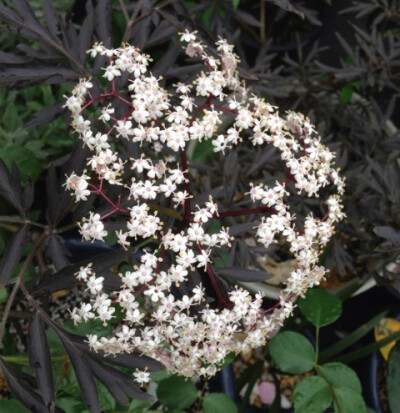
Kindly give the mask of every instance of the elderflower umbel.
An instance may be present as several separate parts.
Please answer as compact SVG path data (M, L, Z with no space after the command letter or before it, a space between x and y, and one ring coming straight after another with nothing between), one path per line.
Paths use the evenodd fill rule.
M103 222L114 213L126 215L126 225L117 231L118 243L125 248L147 240L158 243L157 248L146 250L138 264L121 274L121 286L118 291L108 294L103 290L104 278L95 274L91 267L81 268L76 275L94 297L70 313L76 323L96 318L105 323L112 321L122 308L122 323L111 337L88 336L89 346L95 351L101 350L108 354L139 351L162 362L169 370L187 376L214 375L227 353L247 351L263 344L294 310L294 299L322 280L326 269L317 265L320 254L334 232L334 224L343 218L341 199L344 189L344 181L332 165L334 156L321 142L309 120L301 114L290 111L282 117L276 108L258 96L254 96L239 77L237 68L239 61L231 45L221 38L216 44L218 56L211 55L195 33L186 31L180 35L187 55L202 59L205 67L191 83L174 85L176 92L168 92L148 69L151 59L137 48L126 44L116 49L108 49L101 44L95 44L89 52L93 58L98 55L108 57L103 73L115 91L115 78L129 77L129 97L112 94L119 103L126 106L126 113L120 117L108 93L101 111L99 130L95 130L92 121L86 115L90 105L101 102L101 97L94 98L89 92L93 85L83 78L74 89L65 104L72 114L72 127L91 152L87 171L80 176L73 173L67 178L66 186L78 201L85 201L92 192L109 204L109 212L102 214L91 212L79 225L82 236L86 241L103 240L108 235ZM206 230L213 219L224 216L212 198L192 208L188 169L184 153L192 141L211 141L214 152L225 153L239 144L255 147L274 145L287 169L287 180L270 185L263 183L251 184L246 195L263 212L255 225L256 240L265 247L285 241L296 262L296 268L291 272L274 311L263 311L261 294L253 295L239 287L224 291L214 273L213 260L218 249L230 246L233 239L230 228L223 228L211 234ZM327 212L321 220L310 214L306 217L303 231L298 229L290 205L289 180L300 195L318 199L322 189L328 186L334 189L325 201L319 200ZM183 224L177 230L163 222L163 208L152 208L162 199L184 214ZM139 149L133 159L122 159L116 148L127 142ZM213 305L198 275L210 281L217 297ZM105 189L118 186L121 194L120 199L110 199ZM141 384L149 382L148 372L134 372L135 380ZM223 130L223 115L232 118L227 130ZM137 299L142 294L145 298L146 316ZM125 210L119 205L122 198L130 202ZM163 147L169 155L162 157ZM95 177L95 183L90 183L90 177Z

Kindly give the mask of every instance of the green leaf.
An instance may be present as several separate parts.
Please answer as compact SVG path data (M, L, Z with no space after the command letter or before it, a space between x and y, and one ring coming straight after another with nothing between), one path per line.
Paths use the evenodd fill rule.
M8 168L11 168L13 162L15 162L18 167L20 171L21 176L21 180L24 184L26 181L29 174L35 182L40 174L42 168L41 165L33 152L26 148L21 146L16 146L11 145L0 148L0 158L4 160Z
M200 142L196 142L191 158L192 162L193 161L204 163L210 160L212 160L216 159L218 155L214 151L214 146L212 145L212 141L211 139L209 140L204 140ZM208 9L212 11L212 7L209 7L206 11L206 13Z
M297 301L298 306L305 317L308 320L317 327L322 327L332 323L338 319L342 311L342 304L339 298L338 298L324 290L319 288L315 288L308 291L305 298Z
M400 404L400 343L396 343L390 352L388 362L387 386L387 390L389 405L392 412L395 412L399 408Z
M112 333L112 328L111 324L105 325L99 320L94 320L92 319L85 323L79 323L76 327L71 319L64 322L64 328L69 332L83 336L90 334L95 334L100 337L106 336L110 336Z
M339 388L344 387L352 389L361 394L362 389L360 381L355 371L345 365L341 363L333 362L334 363L329 363L322 366L318 366L317 370L319 375L325 379L331 386L335 388Z
M353 344L357 342L374 328L379 322L387 313L387 311L384 311L371 319L366 323L356 329L341 340L325 350L320 353L320 357L321 362L327 361L332 357L341 352Z
M335 412L339 413L366 413L367 411L366 405L360 393L356 392L354 389L344 388L334 389L335 397L335 402L334 404L335 408ZM338 408L337 403L340 405L340 411Z
M8 292L7 288L1 288L0 291L0 304L5 303L7 301L8 297Z
M212 5L210 5L201 13L200 18L203 24L208 28L210 28L211 15L212 16L214 12L214 6ZM206 142L210 142L208 141L204 141L200 143Z
M113 411L115 408L116 404L115 400L108 390L107 389L102 383L98 383L98 386L100 405L108 410Z
M280 333L269 342L269 351L271 356L278 368L282 371L294 374L301 374L309 371L314 367L315 353L311 343L302 335L298 333L289 331Z
M182 0L182 3L187 10L191 10L193 7L197 6L198 3L194 1L186 0Z
M237 9L239 5L240 1L241 0L232 0L232 5L234 9Z
M216 232L221 230L222 228L222 224L220 220L218 219L212 219L207 229L207 233L210 234L216 233Z
M235 352L229 352L224 359L220 362L220 366L221 368L226 366L230 364L235 360L236 354Z
M157 388L157 397L160 402L165 406L171 409L182 409L186 408L190 406L197 400L198 396L196 387L193 382L183 377L177 376L172 376L160 382Z
M204 399L202 404L204 413L227 413L225 412L233 413L237 412L237 408L234 402L226 394L220 393L211 393L206 395Z
M136 400L132 400L132 401L129 406L129 413L141 413L148 410L154 403L155 402L149 401L144 401Z
M162 371L152 372L150 374L151 380L157 383L170 377L170 373L169 373L165 370L160 370Z
M66 354L65 348L59 338L56 334L53 329L47 329L46 332L47 340L51 349L51 354L54 356L62 355Z
M6 130L11 132L17 129L22 123L19 116L18 115L18 111L16 106L12 103L8 103L2 117L3 125Z
M1 401L0 399L0 412L3 413L29 413L29 410L24 407L19 401L13 399L9 400L2 399Z
M346 85L342 87L340 91L340 100L345 104L349 103L352 97L354 90L354 88L350 85Z
M66 397L64 398L57 398L56 402L57 406L65 410L65 412L72 413L81 413L85 408L84 404L81 401L71 397L68 398Z
M294 393L294 405L296 413L323 413L331 404L333 400L332 395L327 382L323 378L316 376L305 377L295 388Z

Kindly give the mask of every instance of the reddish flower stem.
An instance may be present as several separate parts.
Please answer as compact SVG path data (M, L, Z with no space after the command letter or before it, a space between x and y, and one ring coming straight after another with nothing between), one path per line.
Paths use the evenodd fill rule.
M260 313L262 315L264 315L268 313L273 311L280 306L281 306L281 301L279 300L276 304L269 308L265 310ZM294 294L290 294L287 299L283 300L286 302L290 301L294 296Z
M194 114L189 123L189 126L191 126L196 119L201 115L204 110L210 107L210 104L212 100L214 97L213 95L209 95L204 103L200 106L195 114Z
M223 106L213 104L212 106L216 109L219 110L227 112L234 114L237 114L237 111L227 108Z
M81 112L91 105L96 102L113 96L113 94L111 93L105 93L107 94L102 94L95 98L91 97L84 105L81 110Z
M123 214L130 215L130 211L126 209L122 208L120 208L120 205L115 204L102 190L102 185L103 181L101 181L99 186L98 188L94 185L93 184L89 184L89 186L94 189L90 192L101 196L109 204L113 207L113 210L105 214L101 219L104 219L109 216L117 212L119 212Z
M123 102L129 106L129 107L133 108L133 106L132 102L129 101L125 99L121 96L115 93L113 96L117 99Z
M217 295L219 305L223 308L228 308L232 306L232 304L224 295L219 285L215 275L209 263L207 263L207 265L206 270L209 277L210 277L211 283ZM199 252L202 253L202 249L199 243L196 243L196 246Z

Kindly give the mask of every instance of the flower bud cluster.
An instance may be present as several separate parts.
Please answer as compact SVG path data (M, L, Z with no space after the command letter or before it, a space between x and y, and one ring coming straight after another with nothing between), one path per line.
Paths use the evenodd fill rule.
M109 354L140 351L163 362L169 370L186 376L213 375L228 353L245 351L262 345L292 312L294 298L320 282L326 271L317 264L320 253L333 234L335 223L343 218L341 199L344 189L344 182L332 165L334 156L322 143L309 120L301 114L290 111L282 118L276 108L257 96L253 96L239 77L237 67L239 61L231 45L221 39L216 44L216 53L210 53L194 32L180 34L187 56L201 58L205 68L190 84L178 83L171 93L161 86L161 80L147 71L151 58L128 44L116 49L108 49L101 44L95 44L89 52L93 56L107 56L109 63L104 69L104 77L111 82L111 92L94 98L91 94L92 82L82 79L65 102L72 115L72 126L92 154L88 162L89 171L79 177L74 173L68 177L66 185L78 201L85 201L91 192L101 196L110 204L111 212L103 216L92 212L79 225L84 240L103 240L107 234L103 221L113 213L127 215L126 227L117 233L119 244L126 248L148 238L160 243L158 248L146 251L138 265L121 275L121 289L107 295L103 289L103 278L95 275L90 266L81 269L75 276L86 285L93 298L72 311L71 316L76 323L96 318L105 323L114 322L117 308L123 311L123 320L112 337L88 336L89 343L95 352L101 350ZM192 210L190 203L190 177L184 152L190 141L211 140L214 151L224 153L239 144L257 146L274 145L287 169L287 180L270 186L264 184L250 185L247 196L263 211L255 229L257 241L267 248L272 244L286 242L297 263L296 268L289 276L279 302L272 311L262 310L262 296L237 287L229 291L223 290L213 268L213 258L218 249L229 247L232 240L228 227L209 233L209 223L219 216L218 205L212 198ZM289 182L298 194L317 199L325 186L336 192L320 203L328 210L323 218L307 215L302 231L296 227L294 214L290 210L291 191ZM184 210L184 225L176 229L167 226L161 219L162 209L154 211L152 204L161 198ZM105 131L93 131L92 121L84 116L86 109L97 102L112 99L127 106L126 114L117 118L112 102L102 107L99 120ZM134 204L125 210L106 196L103 185L118 185ZM127 161L122 160L116 149L120 139L139 144L143 154ZM216 296L215 300L206 294L204 282L192 282L191 274L200 272L210 281ZM129 99L115 92L116 79L129 76ZM162 155L163 148L180 156L181 164L175 164ZM149 310L146 315L138 300L141 295L145 297ZM223 116L230 116L233 122L223 131ZM147 376L136 373L138 381L147 382ZM94 176L100 186L91 185L89 176ZM127 169L132 177L127 183L123 178Z

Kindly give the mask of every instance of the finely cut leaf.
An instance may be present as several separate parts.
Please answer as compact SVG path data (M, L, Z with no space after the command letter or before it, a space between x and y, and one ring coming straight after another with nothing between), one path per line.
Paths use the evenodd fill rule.
M13 185L11 180L11 176L5 163L1 158L0 161L0 196L2 197L19 211L24 216L24 211L22 207L21 190L20 186Z
M4 254L0 267L0 288L7 284L16 266L19 262L22 256L23 248L26 243L27 239L28 229L28 225L24 225L14 234Z
M14 369L11 365L0 358L0 367L10 389L16 397L20 400L22 404L27 407L30 411L40 413L48 413L48 410L44 404L42 398L34 391L29 386L27 382L21 380L19 372Z
M49 346L47 340L45 329L39 315L36 311L32 317L29 325L28 346L30 366L34 369L37 383L42 397L45 404L49 410L55 407L54 385L51 359Z

